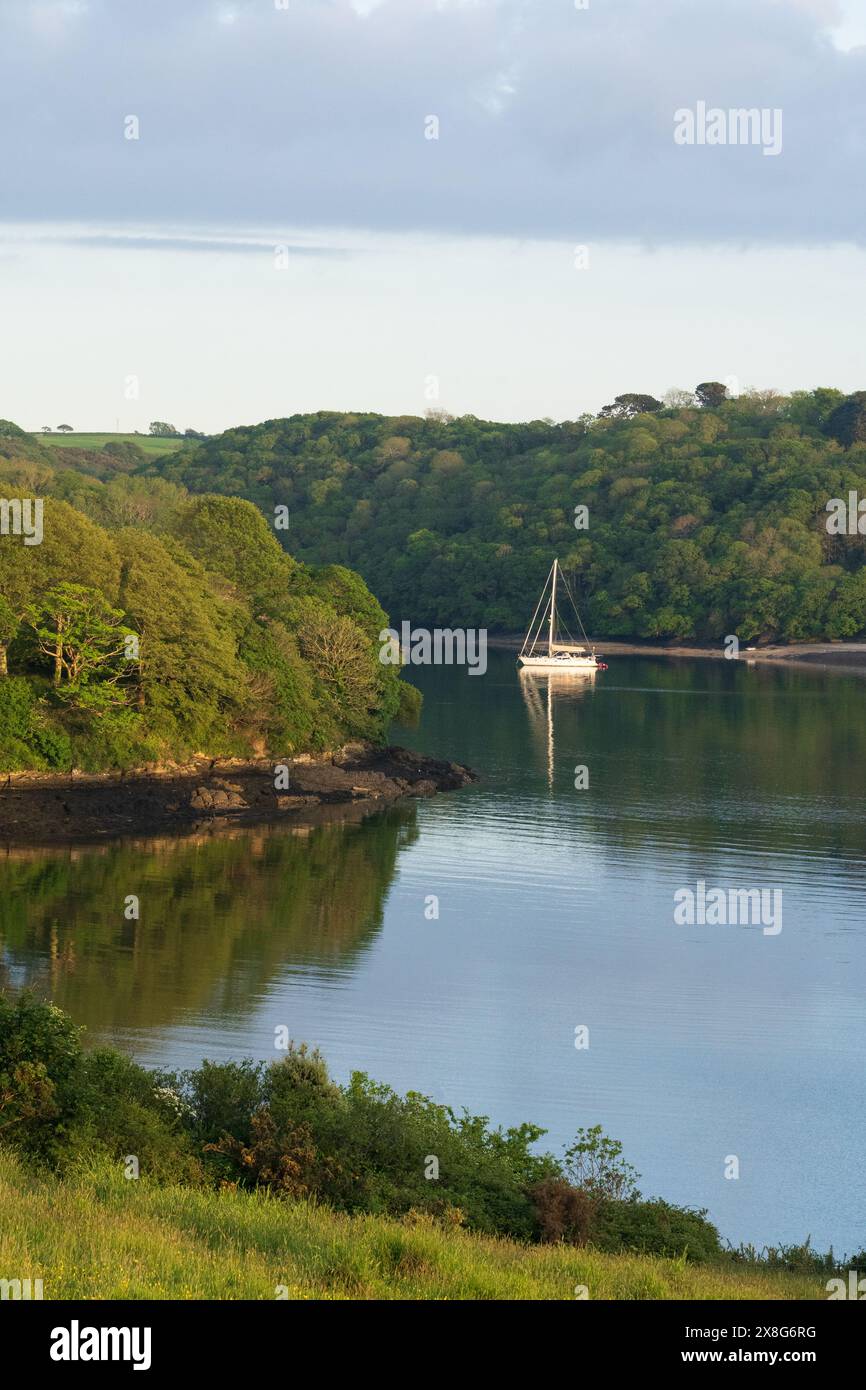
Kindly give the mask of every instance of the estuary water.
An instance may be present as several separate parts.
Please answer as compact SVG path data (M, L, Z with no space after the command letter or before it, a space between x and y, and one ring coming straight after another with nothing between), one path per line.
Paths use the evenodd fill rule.
M581 1127L600 1123L642 1175L641 1191L708 1210L725 1237L762 1244L805 1239L849 1253L866 1245L866 911L866 682L857 675L729 662L617 658L592 681L519 677L511 653L492 652L484 677L451 667L412 671L426 699L419 728L394 730L394 739L472 765L483 777L476 788L387 809L359 823L269 827L60 850L14 850L0 857L0 981L47 991L98 1042L112 1042L152 1066L193 1067L203 1058L274 1057L274 1028L319 1046L340 1081L353 1069L511 1125L528 1119L548 1127L545 1144L557 1151ZM758 920L677 923L675 894L762 888L777 893L779 931ZM130 892L141 898L140 921L124 921L123 902Z

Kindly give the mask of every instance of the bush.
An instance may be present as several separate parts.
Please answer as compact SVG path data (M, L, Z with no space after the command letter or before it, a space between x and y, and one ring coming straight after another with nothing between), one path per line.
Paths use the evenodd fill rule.
M573 1186L561 1178L549 1177L528 1191L532 1201L539 1239L548 1243L562 1242L579 1245L587 1243L591 1238L599 1204L590 1194Z
M563 1169L574 1184L599 1199L619 1201L631 1200L639 1196L636 1183L640 1176L622 1157L622 1144L604 1135L600 1126L577 1130L575 1141L564 1153Z
M320 1053L293 1045L283 1060L268 1067L262 1077L261 1105L249 1121L243 1119L240 1106L232 1122L229 1117L235 1093L249 1080L244 1106L255 1093L251 1075L224 1072L219 1078L208 1068L207 1093L217 1097L209 1120L201 1105L200 1072L187 1080L185 1093L199 1109L194 1122L200 1134L226 1120L226 1133L207 1143L207 1150L221 1165L223 1174L239 1182L265 1185L279 1192L314 1194L338 1209L402 1215L414 1209L439 1217L458 1209L471 1229L532 1239L536 1224L527 1188L557 1171L552 1158L532 1155L528 1149L544 1132L531 1125L508 1131L491 1130L485 1117L460 1116L414 1092L402 1097L360 1073L354 1073L347 1088L333 1083Z
M659 1199L651 1201L606 1201L601 1204L593 1229L592 1241L599 1249L611 1253L630 1251L672 1258L681 1257L699 1263L719 1258L722 1252L718 1231L706 1218L706 1211L677 1207Z
M83 771L96 772L111 768L127 768L158 760L163 750L160 741L153 733L149 733L141 716L129 709L93 714L78 712L71 739L70 760Z
M3 737L28 742L31 732L31 727L35 703L35 694L30 684L25 678L18 676L8 676L0 680L0 728L3 732Z
M52 1157L59 1153L68 1135L75 1108L73 1079L79 1067L81 1052L79 1031L60 1009L25 992L14 1002L0 994L0 1137L39 1156Z
M109 1049L99 1049L83 1057L77 1079L78 1104L72 1144L77 1149L96 1147L119 1162L133 1155L138 1161L140 1173L166 1182L202 1180L203 1168L184 1129L186 1107L180 1095L171 1088L161 1085L159 1076L148 1071L124 1055Z
M205 1145L206 1150L230 1160L239 1174L257 1186L264 1186L284 1196L296 1199L330 1195L343 1170L338 1160L322 1156L316 1146L309 1125L301 1124L285 1129L279 1129L269 1108L265 1106L251 1118L251 1143L245 1144L227 1134L218 1143Z
M227 1134L244 1143L249 1142L252 1133L251 1124L253 1115L262 1102L264 1065L247 1060L237 1063L215 1063L205 1060L198 1070L185 1072L179 1080L169 1076L162 1078L170 1088L179 1090L187 1104L188 1123L196 1140L203 1145L211 1144Z
M51 769L64 769L72 766L73 756L71 739L66 731L41 724L35 724L31 737L31 744L41 760Z
M401 1095L358 1072L338 1087L319 1052L293 1044L280 1063L208 1063L182 1074L151 1072L110 1048L83 1054L78 1031L60 1010L25 993L15 1003L0 993L0 1139L63 1169L94 1152L119 1162L134 1154L142 1174L161 1182L228 1182L267 1189L284 1198L320 1200L341 1211L401 1216L413 1223L435 1221L520 1240L588 1244L608 1253L630 1252L702 1263L721 1259L807 1274L866 1269L866 1251L842 1262L814 1253L808 1244L756 1252L751 1246L722 1252L717 1231L703 1211L639 1199L618 1145L596 1128L582 1131L567 1154L570 1169L583 1175L582 1186L568 1181L562 1166L550 1155L530 1151L545 1132L529 1123L507 1130L491 1129L487 1117L455 1112L415 1092ZM632 1188L629 1198L609 1195Z

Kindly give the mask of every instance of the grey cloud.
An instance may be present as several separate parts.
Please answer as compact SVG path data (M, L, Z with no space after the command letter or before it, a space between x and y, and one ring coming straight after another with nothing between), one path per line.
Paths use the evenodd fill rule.
M284 11L269 0L88 0L6 0L0 20L0 157L3 167L0 216L8 219L259 225L426 231L568 238L632 238L642 242L821 242L862 239L866 206L866 50L837 51L822 23L835 15L821 0L654 0L591 0L585 11L566 0L292 0ZM784 124L783 154L771 160L755 147L676 146L673 112L701 100L712 106L782 108ZM130 114L141 120L141 139L124 140L123 121ZM440 139L424 139L424 119L439 117Z

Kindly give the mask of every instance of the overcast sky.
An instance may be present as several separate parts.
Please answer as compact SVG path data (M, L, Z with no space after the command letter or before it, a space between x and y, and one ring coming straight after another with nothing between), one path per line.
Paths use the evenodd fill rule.
M66 422L83 429L144 428L154 417L209 430L302 410L349 409L420 413L430 405L506 419L574 416L625 390L663 391L711 377L783 389L820 384L866 387L862 342L866 297L866 0L587 0L401 0L112 0L4 0L0 9L0 413L30 428ZM676 112L699 105L765 110L781 152L767 155L761 145L676 143Z

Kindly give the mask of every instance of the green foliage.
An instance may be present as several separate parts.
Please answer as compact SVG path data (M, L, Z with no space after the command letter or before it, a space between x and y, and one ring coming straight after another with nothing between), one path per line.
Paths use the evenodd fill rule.
M4 419L0 419L0 438L18 440L26 440L28 437L25 431L18 426L13 422Z
M639 1198L619 1144L596 1127L581 1130L561 1164L552 1155L533 1151L545 1132L533 1124L494 1130L486 1117L460 1114L413 1091L404 1096L356 1071L344 1087L332 1081L320 1052L291 1044L280 1062L209 1063L180 1074L149 1071L110 1048L83 1052L78 1031L60 1009L26 994L13 1001L0 992L0 1142L66 1170L83 1167L93 1153L121 1164L130 1153L138 1158L142 1177L165 1183L256 1188L293 1200L312 1198L342 1212L401 1217L526 1241L566 1242L612 1253L630 1252L699 1263L723 1261L802 1273L825 1273L851 1265L800 1247L757 1252L749 1246L724 1252L705 1212Z
M140 446L131 440L107 441L102 447L102 455L109 461L111 468L121 472L129 472L145 463L148 456Z
M531 1239L535 1230L533 1207L525 1189L556 1169L550 1156L532 1156L530 1148L544 1132L530 1125L506 1131L491 1130L485 1117L461 1116L415 1092L403 1096L357 1072L345 1088L332 1083L321 1055L302 1046L292 1046L283 1060L256 1074L253 1069L191 1074L186 1078L184 1095L190 1102L196 1139L205 1142L220 1175L295 1197L315 1196L343 1210L398 1213L426 1211L435 1217L465 1222L474 1229ZM215 1112L229 1120L216 1143L211 1137L217 1127ZM240 1092L249 1111L244 1118L234 1100Z
M110 1049L99 1049L82 1056L76 1079L76 1109L69 1141L70 1158L94 1149L121 1163L131 1154L137 1160L140 1174L161 1181L202 1181L203 1169L184 1130L184 1107L180 1096L168 1086L162 1085L158 1076L142 1068L131 1059Z
M600 1249L614 1253L629 1251L668 1257L683 1257L698 1264L718 1259L722 1252L718 1231L708 1220L705 1212L675 1206L663 1201L612 1200L601 1204L592 1229L591 1240Z
M26 993L13 1000L0 992L0 1138L39 1156L56 1155L66 1138L76 1104L73 1082L80 1064L81 1054L79 1031L61 1010Z
M827 432L848 449L857 444L866 443L866 391L859 391L848 397L835 407L827 419Z
M19 770L34 766L41 769L66 769L72 764L72 748L68 732L50 722L49 713L38 700L36 692L28 680L19 676L8 676L0 681L0 763L9 770Z
M866 1252L861 1251L847 1257L841 1262L835 1258L832 1251L821 1253L812 1248L810 1237L800 1245L766 1246L760 1249L751 1244L741 1244L737 1247L728 1247L727 1254L732 1263L774 1270L818 1275L824 1277L835 1273L841 1269L853 1269L862 1271L866 1266Z
M122 624L123 611L111 606L99 590L65 581L50 588L25 610L24 616L39 652L52 660L54 684L62 696L86 704L88 694L100 693L104 698L89 701L93 707L103 708L123 700L123 692L116 687L126 672L125 639L133 633Z
M264 1065L247 1060L237 1063L214 1063L204 1059L200 1068L186 1072L181 1078L167 1077L166 1084L172 1089L185 1094L190 1112L195 1118L195 1134L201 1144L214 1143L225 1134L230 1134L242 1142L249 1142L252 1116L261 1102L263 1083Z
M31 734L33 717L36 705L35 694L29 682L22 677L8 677L0 682L0 729L4 738L10 738L27 741Z
M0 711L0 771L78 766L90 772L197 754L266 756L329 748L358 737L381 741L402 700L400 673L378 662L378 634L388 619L360 578L339 565L316 572L291 560L256 507L241 499L212 496L189 498L184 487L120 470L141 469L142 450L124 440L97 451L75 451L76 468L56 471L39 456L37 442L12 432L0 463L9 490L46 492L43 541L28 548L16 537L0 538Z
M722 405L727 398L728 393L725 384L715 381L701 382L695 389L695 397L698 404L705 408L716 408Z
M574 1143L565 1150L563 1168L572 1183L594 1197L608 1201L628 1201L639 1197L636 1186L640 1174L622 1158L622 1144L604 1135L601 1126L578 1129Z
M655 412L662 409L662 403L650 395L638 393L626 393L616 397L614 402L602 408L600 418L623 419L629 419L636 415Z
M14 639L19 627L19 620L11 605L4 597L0 596L0 643L5 647Z
M149 471L195 492L241 494L269 517L280 503L291 508L291 550L300 561L358 570L397 623L404 618L429 626L478 626L514 632L523 630L554 555L558 554L592 636L717 641L734 632L744 641L861 635L866 629L859 579L866 563L866 539L828 536L826 503L855 489L866 495L866 462L857 396L844 403L840 393L826 386L785 399L770 392L749 392L730 400L722 383L701 382L698 402L664 409L651 398L625 394L598 420L504 424L436 415L427 418L321 413L233 429L150 464ZM575 509L589 507L589 529L575 529Z

